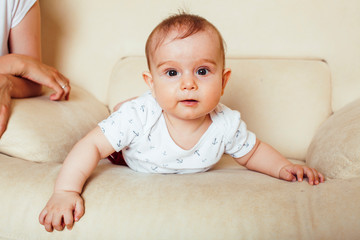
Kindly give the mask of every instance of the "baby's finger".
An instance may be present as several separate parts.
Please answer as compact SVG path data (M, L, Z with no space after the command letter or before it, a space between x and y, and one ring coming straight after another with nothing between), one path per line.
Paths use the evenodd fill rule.
M297 180L300 182L304 181L303 180L304 173L304 169L303 168L299 166L299 167L296 168L296 172Z
M304 170L309 182L309 184L313 185L314 183L314 174L312 170L313 169L307 168L309 167L304 167Z
M46 214L44 222L44 226L46 230L46 231L51 232L53 232L52 219L52 213L47 213L47 216Z
M44 225L45 218L47 214L47 210L45 209L43 209L39 215L39 223L43 225Z
M314 175L314 184L317 185L319 184L319 177L318 173L316 169L311 169Z
M279 174L279 178L287 181L296 181L296 179L293 174L288 171L284 168L282 169L281 169Z
M63 219L63 215L61 214L54 214L52 222L53 229L54 228L58 231L62 231L64 228Z
M319 172L318 172L320 180L320 181L322 184L325 180L325 178L323 174Z
M74 220L73 213L70 211L69 211L65 213L64 216L64 223L69 231L70 230L71 230L73 226Z
M76 222L80 220L80 219L84 214L85 212L83 200L82 198L81 198L77 200L75 207L74 215L74 219Z

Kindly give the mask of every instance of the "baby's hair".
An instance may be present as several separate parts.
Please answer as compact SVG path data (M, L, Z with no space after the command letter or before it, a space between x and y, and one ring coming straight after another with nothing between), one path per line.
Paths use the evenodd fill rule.
M172 15L165 19L159 24L155 28L150 34L146 43L145 50L147 61L148 66L150 70L150 57L163 42L171 31L176 30L178 34L173 40L186 38L201 31L211 30L215 32L219 39L220 45L220 50L223 56L223 61L225 65L225 43L220 33L216 27L204 18L197 15L187 13L184 11L179 11L179 13Z

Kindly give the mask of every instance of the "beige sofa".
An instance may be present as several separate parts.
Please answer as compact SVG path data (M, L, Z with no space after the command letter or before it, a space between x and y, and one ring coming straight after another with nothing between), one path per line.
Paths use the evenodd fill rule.
M42 97L14 101L8 129L0 141L0 239L360 239L360 100L360 14L360 2L356 0L342 1L284 0L278 1L226 0L222 1L108 0L103 1L41 0L44 61L58 68L71 79L73 91L69 102L50 102L47 90ZM187 175L158 175L137 173L125 167L113 165L107 160L102 160L84 188L86 214L70 231L47 233L38 222L38 215L50 196L62 161L73 144L105 117L117 102L142 93L147 89L141 78L141 72L147 69L143 50L147 36L155 25L168 14L176 12L180 7L207 18L217 26L227 42L227 65L232 68L233 74L222 101L231 107L240 110L249 127L261 139L271 144L292 161L316 167L326 175L328 181L318 186L311 186L306 182L290 183L244 169L226 155L210 172Z

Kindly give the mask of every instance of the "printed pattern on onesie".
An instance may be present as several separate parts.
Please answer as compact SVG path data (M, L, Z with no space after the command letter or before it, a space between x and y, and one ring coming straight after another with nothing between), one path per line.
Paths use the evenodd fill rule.
M255 135L247 130L246 125L240 118L240 113L232 110L221 104L218 105L215 110L210 113L211 118L213 122L197 143L192 149L188 150L183 149L176 144L171 137L168 131L162 110L149 91L143 96L123 104L118 111L115 112L108 118L99 123L102 131L113 147L117 151L122 150L125 160L130 168L136 171L151 173L188 173L203 172L208 170L219 161L223 154L226 153L236 158L246 155L253 147L256 141Z

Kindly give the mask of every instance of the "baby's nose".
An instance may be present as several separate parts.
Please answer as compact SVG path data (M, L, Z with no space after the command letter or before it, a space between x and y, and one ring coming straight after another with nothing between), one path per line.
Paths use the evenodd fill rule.
M181 89L184 90L197 90L198 86L197 87L196 79L192 76L184 76L182 80Z

